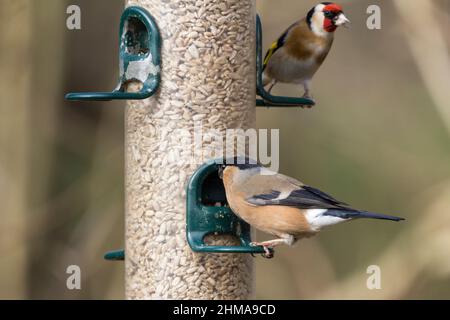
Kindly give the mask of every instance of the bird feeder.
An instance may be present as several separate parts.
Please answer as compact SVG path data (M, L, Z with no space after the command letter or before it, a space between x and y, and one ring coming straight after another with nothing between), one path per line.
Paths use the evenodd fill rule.
M221 158L220 160L210 161L200 167L192 176L187 187L187 194L186 231L188 243L193 251L198 252L231 253L264 253L263 246L251 246L251 234L249 225L233 213L227 202L225 191L222 180L219 177L218 170L223 161ZM207 245L204 240L206 236L212 234L226 234L236 236L240 241L241 246L225 246Z
M262 24L259 15L257 15L256 20L256 60L257 64L256 71L257 69L256 90L257 94L263 99L256 99L256 106L261 107L289 107L310 106L314 106L315 104L313 100L301 97L295 97L277 96L273 95L266 91L264 87L262 78L263 74L263 67L262 44Z
M202 125L205 130L218 130L224 134L228 128L245 129L254 127L256 119L255 104L256 87L255 24L255 4L253 0L217 0L192 3L186 0L126 0L127 7L121 18L119 36L120 74L118 86L111 92L73 93L66 95L67 100L128 100L125 115L125 204L126 226L125 230L126 252L119 250L107 253L104 257L109 260L125 260L125 292L127 299L248 299L253 297L254 281L253 263L251 257L234 252L264 253L263 247L250 247L250 227L233 214L227 205L223 186L217 176L217 165L210 163L197 171L191 157L190 149L196 145L192 142L185 142L185 132L190 132L200 119L207 119L212 114L219 116L213 121L203 121ZM215 42L230 48L236 59L225 59L221 50L207 44ZM205 243L205 235L221 234L209 237L208 243L236 246L223 248L216 246L210 249ZM185 178L190 176L194 190L185 195ZM191 250L191 243L202 252L230 252L230 254L198 254ZM224 276L228 286L218 288L215 284L224 283ZM234 235L239 241L230 237L220 237L224 233ZM161 69L161 56L164 56L165 67ZM186 201L193 205L186 209ZM203 95L208 98L192 99ZM200 160L194 153L195 163Z
M97 101L120 100L142 100L150 97L158 90L160 82L160 69L161 61L160 54L161 42L159 30L155 21L148 11L140 7L133 6L127 8L121 16L119 37L120 75L119 83L115 90L110 92L70 93L66 95L66 100ZM131 83L135 83L139 87L138 92L127 92L127 88Z

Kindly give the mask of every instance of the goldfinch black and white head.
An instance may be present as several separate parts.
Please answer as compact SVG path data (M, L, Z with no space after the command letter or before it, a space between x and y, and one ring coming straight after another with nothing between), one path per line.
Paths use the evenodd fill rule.
M320 36L327 36L332 33L340 26L347 26L350 22L344 14L341 6L337 4L330 2L322 2L314 7L308 12L306 20L308 25L313 32Z

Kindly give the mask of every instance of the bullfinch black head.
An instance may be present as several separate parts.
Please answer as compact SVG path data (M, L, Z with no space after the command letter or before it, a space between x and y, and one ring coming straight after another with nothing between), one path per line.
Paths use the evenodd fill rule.
M222 180L223 176L223 171L226 167L233 166L238 168L241 170L245 170L250 169L259 168L260 166L256 160L246 157L241 157L237 156L239 157L226 158L222 164L219 164L218 171L219 176Z

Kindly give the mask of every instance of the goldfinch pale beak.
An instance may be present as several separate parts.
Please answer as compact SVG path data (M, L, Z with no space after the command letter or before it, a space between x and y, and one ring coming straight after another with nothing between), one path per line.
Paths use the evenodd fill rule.
M350 20L342 13L340 13L336 21L335 20L335 25L338 26L343 26L348 28L350 24Z

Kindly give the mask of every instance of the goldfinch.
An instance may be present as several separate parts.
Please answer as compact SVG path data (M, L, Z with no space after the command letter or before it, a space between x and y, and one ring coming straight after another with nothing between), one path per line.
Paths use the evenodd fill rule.
M228 204L235 214L251 225L260 230L273 235L278 239L261 242L253 242L254 246L263 246L267 257L271 257L274 247L281 244L293 245L298 239L315 235L323 228L343 222L361 218L381 219L396 221L404 220L403 218L354 209L346 204L319 190L287 176L273 172L259 165L255 161L245 158L227 159L226 164L220 166L219 175L223 181Z
M323 2L318 4L308 12L307 16L291 25L271 46L267 52L263 64L263 86L270 85L268 91L269 93L277 82L299 84L303 86L304 90L304 98L312 99L310 92L312 78L324 61L330 51L334 37L334 31L340 26L347 26L350 22L344 14L341 6L330 2Z

